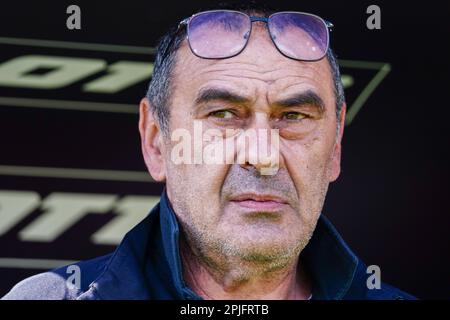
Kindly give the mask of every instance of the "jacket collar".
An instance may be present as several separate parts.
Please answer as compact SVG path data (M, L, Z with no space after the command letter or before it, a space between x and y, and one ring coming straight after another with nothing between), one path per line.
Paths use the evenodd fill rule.
M180 229L174 212L164 189L160 202L144 220L127 233L100 275L91 285L91 290L98 299L165 299L169 298L180 299L201 299L184 283L179 247L179 241ZM326 217L321 215L311 240L301 254L301 259L305 264L313 281L313 294L312 299L342 299L348 291L353 282L359 261ZM161 276L155 277L155 272ZM154 259L149 258L153 255Z
M316 228L312 237L308 244L302 252L299 258L305 263L308 273L312 277L313 289L312 299L317 300L338 300L344 298L352 285L360 262L359 259L351 250L328 219L322 214L319 219Z

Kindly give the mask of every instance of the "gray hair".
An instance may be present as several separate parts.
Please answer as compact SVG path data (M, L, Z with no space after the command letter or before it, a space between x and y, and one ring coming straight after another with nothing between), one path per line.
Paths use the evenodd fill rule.
M157 48L152 77L146 95L151 105L151 110L156 118L164 135L168 135L169 131L169 123L171 98L173 89L173 74L176 62L176 58L178 50L186 37L186 28L182 27L174 26L160 39ZM337 129L339 132L340 126L340 117L342 108L345 102L344 91L337 59L330 47L326 56L330 66L334 85L335 102L336 108ZM268 15L272 12L265 9L255 8L255 5L238 10L250 14Z

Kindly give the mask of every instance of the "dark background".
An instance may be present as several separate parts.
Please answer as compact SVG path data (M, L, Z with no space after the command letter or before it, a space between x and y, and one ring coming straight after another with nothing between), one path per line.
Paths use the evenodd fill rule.
M332 45L339 58L390 63L392 70L368 100L344 133L342 172L339 180L331 185L323 212L331 219L351 247L366 263L380 265L382 280L424 299L450 299L450 218L448 204L449 158L450 28L447 21L450 17L449 5L444 1L411 2L407 1L275 1L280 9L311 12L333 22ZM45 166L122 170L146 171L141 157L137 127L137 115L19 108L0 106L0 165ZM11 37L140 46L154 46L158 38L169 26L200 8L210 5L212 1L177 2L173 1L16 1L2 1L0 13L0 37ZM36 210L0 238L0 257L10 257L66 259L85 259L114 250L112 246L94 246L87 237L112 218L114 214L87 216L53 243L23 243L16 234L43 212ZM53 179L0 175L0 190L36 190L44 197L52 191L148 195L158 195L162 186L150 183L115 182ZM0 87L0 96L20 96L131 103L137 105L146 88L146 83L142 82L126 91L107 97L94 94L78 96L79 88L76 84L63 90L43 93L32 90ZM0 45L0 63L12 57L30 53L80 56L76 51ZM15 282L43 270L0 268L0 296L7 292ZM71 4L80 5L82 13L82 30L71 31L66 28L66 7ZM381 7L381 30L367 30L366 25L366 9L372 3ZM118 60L118 55L92 52L82 55L90 58L101 57L109 61ZM151 61L151 57L121 54L120 59Z

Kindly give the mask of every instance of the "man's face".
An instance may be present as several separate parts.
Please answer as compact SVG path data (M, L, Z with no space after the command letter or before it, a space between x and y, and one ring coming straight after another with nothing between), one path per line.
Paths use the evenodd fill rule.
M172 151L179 142L166 137L161 147L162 176L165 180L169 198L194 251L213 260L218 257L238 258L249 262L290 260L302 250L311 236L322 208L329 182L335 180L339 174L340 148L340 137L337 133L335 99L330 67L326 59L316 62L301 62L284 57L274 46L264 26L254 22L250 40L243 52L232 58L216 60L201 59L192 54L186 42L181 47L177 56L170 110L170 133L179 128L187 129L194 141L194 121L201 121L203 133L209 129L218 129L223 135L222 139L235 139L239 134L225 134L226 129L260 130L278 129L279 137L278 171L272 175L261 175L262 163L244 164L174 164ZM251 146L235 150L243 153L259 152ZM203 148L218 140L203 142Z

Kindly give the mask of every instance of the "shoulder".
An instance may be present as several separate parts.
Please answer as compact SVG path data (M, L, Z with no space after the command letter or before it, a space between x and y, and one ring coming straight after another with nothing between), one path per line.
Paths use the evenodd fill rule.
M110 259L111 255L107 255L88 260L79 262L72 265L65 266L54 270L32 276L23 280L14 286L9 293L8 292L1 300L71 300L76 299L82 294L89 289L89 285L101 274Z
M2 300L59 300L74 299L79 294L77 289L75 286L71 287L66 284L66 279L55 273L51 272L46 272L24 279L13 287L10 292L3 297Z

